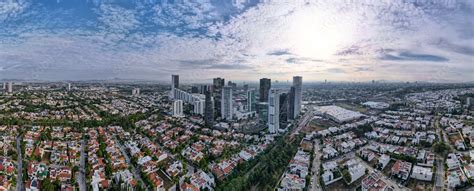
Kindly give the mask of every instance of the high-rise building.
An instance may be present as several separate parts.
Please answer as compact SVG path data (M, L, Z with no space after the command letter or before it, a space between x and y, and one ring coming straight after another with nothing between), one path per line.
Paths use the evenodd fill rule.
M268 106L268 124L269 132L272 133L277 133L280 127L280 97L281 93L279 89L270 89L269 93Z
M295 88L294 99L294 105L293 118L295 118L300 114L302 102L302 77L300 76L294 76L293 79L293 87Z
M13 91L13 82L9 82L8 85L8 93L12 93Z
M268 102L258 102L255 104L256 108L257 115L259 119L259 123L263 125L267 125L268 123L268 108L269 110Z
M262 102L268 102L269 91L271 87L271 79L266 78L262 78L261 80L260 78L260 87L259 94L260 92L260 97L259 101Z
M209 86L207 85L200 85L199 89L199 93L201 94L205 94L208 90L209 92Z
M256 107L255 102L256 102L255 97L255 90L248 90L247 93L247 110L251 112L252 111L256 111Z
M232 101L233 103L232 91L232 87L228 86L224 86L222 90L221 101L221 115L222 119L229 120L231 120L233 116L233 106Z
M244 91L248 91L249 87L249 85L248 84L244 84L243 87Z
M204 114L205 104L205 100L196 100L195 102L194 100L193 107L193 112L196 114L202 115Z
M134 96L138 96L140 93L140 88L135 88L133 89L132 90L132 95Z
M3 88L4 90L8 87L6 87L6 82L3 82Z
M197 86L192 86L191 89L191 93L199 93L199 87Z
M179 88L179 75L172 75L172 86L171 84L172 88Z
M222 89L225 85L225 79L223 78L214 78L213 81L213 88L212 86L214 101L214 107L215 115L218 117L222 117L221 114L222 114L221 109L221 103Z
M68 83L67 86L67 91L71 91L71 83Z
M204 116L205 124L207 127L211 127L213 126L214 116L214 107L212 95L210 91L206 91L205 94L205 107Z
M226 79L222 78L217 77L219 78L214 78L213 81L213 89L220 89L225 86L225 80Z
M281 92L279 98L279 125L280 127L284 127L287 123L288 122L289 106L289 102L291 102L289 99L289 93L285 92Z
M288 97L288 119L294 119L295 103L295 88L293 85L290 89L290 90Z
M183 115L183 101L181 100L175 100L173 103L173 116L178 117L182 117Z

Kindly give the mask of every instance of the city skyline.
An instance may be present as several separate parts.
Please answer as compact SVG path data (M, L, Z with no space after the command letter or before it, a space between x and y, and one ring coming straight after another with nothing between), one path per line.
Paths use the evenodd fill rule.
M474 82L473 72L474 36L473 28L474 2L466 0L440 1L434 2L413 0L409 1L297 1L285 2L252 0L244 1L204 1L171 3L166 1L48 1L8 0L0 3L0 79L39 80L57 81L68 80L104 80L123 79L169 81L169 74L178 74L186 78L184 83L198 83L219 76L236 81L254 82L263 77L285 82L293 76L302 76L306 82L325 81L369 81L374 80L444 82Z

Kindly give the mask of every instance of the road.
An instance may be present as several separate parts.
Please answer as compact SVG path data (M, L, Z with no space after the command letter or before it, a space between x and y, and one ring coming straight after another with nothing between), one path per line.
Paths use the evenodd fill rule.
M17 156L17 185L16 190L19 191L24 191L25 189L23 179L23 163L22 156L21 141L21 135L18 135L16 138L16 147L18 155Z
M83 140L81 142L81 149L80 162L80 166L77 178L77 182L79 186L79 190L82 191L86 191L86 186L85 169L85 155L86 157L85 148L86 142L87 141Z
M444 177L445 179L445 174L444 157L438 154L436 156L436 165L437 165L435 177L435 185L432 189L436 191L440 191L444 190L445 186L445 182ZM451 149L453 149L447 138L447 137L444 131L440 128L439 121L439 117L436 117L434 126L438 134L439 139L446 143Z
M319 182L319 170L321 162L320 160L321 156L319 141L319 139L315 139L314 144L314 157L312 167L312 177L310 186L310 190L313 191L320 191L322 190L320 185Z
M148 189L148 185L146 185L142 179L140 174L140 170L137 168L135 168L135 165L133 165L128 155L125 150L124 146L117 140L116 136L114 136L114 140L117 145L118 145L121 152L124 156L126 160L126 161L132 169L132 173L134 174L136 180L138 180L142 185L147 187L147 190L150 190Z
M300 121L299 122L298 126L292 130L291 135L292 139L296 134L298 134L301 129L307 125L312 118L313 117L313 113L311 109L307 109L309 110L306 112L304 116L302 116Z

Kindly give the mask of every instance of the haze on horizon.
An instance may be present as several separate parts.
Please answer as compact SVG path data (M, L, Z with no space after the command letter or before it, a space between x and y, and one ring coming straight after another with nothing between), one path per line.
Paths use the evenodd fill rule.
M55 80L130 79L157 80L169 80L170 74L179 74L184 81L195 82L221 76L234 81L254 81L262 77L285 81L296 75L301 75L307 81L367 81L374 80L449 82L463 82L474 81L474 1L466 0L429 1L425 0L293 0L289 1L257 0L197 0L193 1L141 0L134 1L116 0L60 0L54 1L6 0L0 2L0 78Z

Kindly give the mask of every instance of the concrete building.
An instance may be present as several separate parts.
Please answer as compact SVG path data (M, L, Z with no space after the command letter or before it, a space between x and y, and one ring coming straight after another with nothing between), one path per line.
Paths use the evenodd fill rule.
M412 178L425 181L432 181L433 173L432 168L419 166L415 165L412 170L411 178Z
M134 96L138 96L140 93L140 88L135 88L133 89L132 90L132 95Z
M272 133L277 133L280 128L280 99L281 91L278 89L270 89L268 101L268 124L269 132Z
M183 115L183 101L181 100L175 100L173 103L173 116L176 117L182 117Z
M260 93L259 101L262 102L268 102L269 93L271 86L271 79L266 78L262 78L261 80L260 78L260 86L259 95Z
M67 86L67 91L71 91L71 83L68 83Z
M204 115L205 105L205 100L196 100L195 102L194 100L193 107L193 111L195 114Z
M9 82L8 85L8 93L13 93L13 82Z
M179 75L172 75L172 88L179 88Z
M214 100L214 107L215 115L218 117L222 117L221 114L221 103L222 89L225 85L225 79L223 78L214 78L213 81L213 86L212 88Z
M232 105L233 100L232 91L232 87L228 86L224 86L222 90L221 101L221 115L222 119L229 120L231 120L233 116L233 103Z
M293 119L297 117L295 116L298 116L301 110L302 100L302 77L300 76L294 76L293 78L294 96L294 101L293 99L294 104Z
M174 90L179 88L179 75L172 75L171 90L171 96L170 94L171 99L176 99L176 97L175 93L177 92Z
M255 103L256 105L255 94L255 90L248 90L247 93L247 109L249 112L256 111L256 107Z
M268 121L268 102L258 102L255 104L256 108L257 116L258 116L260 124L262 124L267 125Z
M205 107L204 116L205 124L207 127L211 127L213 126L214 118L214 101L210 91L206 91L205 94Z

